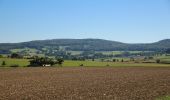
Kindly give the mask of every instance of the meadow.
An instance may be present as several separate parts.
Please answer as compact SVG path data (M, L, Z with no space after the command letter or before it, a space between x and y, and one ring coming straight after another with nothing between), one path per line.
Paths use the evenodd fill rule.
M170 65L166 64L149 63L141 63L127 62L107 62L93 61L66 61L63 63L63 67L71 67L69 66L74 67L78 67L82 65L83 63L83 66L88 67L110 67L108 66L113 67L170 67Z
M95 51L95 53L101 53L105 55L115 55L124 53L126 51ZM78 55L82 53L84 51L67 51L69 52L73 55ZM131 54L132 54L144 52L153 52L151 51L127 51Z
M6 65L2 67L8 67L14 65L19 65L21 67L27 67L25 66L29 65L29 60L27 59L19 59L5 58L0 58L0 63L1 65L4 60L6 64Z
M95 61L85 60L87 61L79 61L65 60L63 64L62 63L62 67L83 67L81 66L86 67L170 67L170 65L168 64L164 64L150 63L146 63L136 62L138 63L132 62L116 62L106 61L102 62L97 60ZM4 58L0 58L0 63L1 65L4 60L5 62L7 64L1 67L8 67L14 65L18 65L20 67L27 67L25 66L29 65L29 60L27 59L20 59ZM60 65L54 65L54 67L58 67Z

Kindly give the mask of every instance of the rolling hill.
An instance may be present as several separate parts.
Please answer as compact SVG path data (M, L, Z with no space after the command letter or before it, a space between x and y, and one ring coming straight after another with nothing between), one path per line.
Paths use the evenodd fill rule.
M169 48L170 48L170 39L167 39L156 42L155 43L131 44L119 42L106 40L100 39L53 39L51 40L39 40L26 42L16 43L0 43L0 53L9 53L11 49L18 49L27 48L31 48L39 50L42 50L43 48L52 49L58 48L62 48L66 50L83 51L88 51L92 50L97 51L129 51L154 51L163 50Z

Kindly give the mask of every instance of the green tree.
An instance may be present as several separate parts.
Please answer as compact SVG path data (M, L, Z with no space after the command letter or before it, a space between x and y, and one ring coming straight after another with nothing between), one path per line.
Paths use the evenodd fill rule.
M3 55L0 55L0 58L3 58Z
M116 62L116 59L111 60L114 62Z
M11 54L11 58L22 58L22 56L16 53L12 53L14 54Z
M94 57L93 59L92 57L92 61L95 61Z
M160 59L158 59L157 58L156 63L160 63Z
M53 66L53 65L57 63L52 59L47 57L43 58L45 57L38 58L40 57L35 57L31 60L30 61L30 65L28 66L34 66L32 67L36 66L34 67L39 66L43 66L48 64L49 65Z
M57 60L57 64L62 65L64 61L62 58L58 58Z

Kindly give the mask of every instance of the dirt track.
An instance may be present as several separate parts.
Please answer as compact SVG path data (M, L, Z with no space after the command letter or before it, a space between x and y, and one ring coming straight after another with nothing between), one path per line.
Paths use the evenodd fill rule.
M8 99L13 100L15 99L19 100L23 99L30 100L30 99L37 100L46 100L50 99L65 100L63 99L70 100L110 100L153 100L157 97L170 94L170 68L17 68L15 69L0 69L0 99Z

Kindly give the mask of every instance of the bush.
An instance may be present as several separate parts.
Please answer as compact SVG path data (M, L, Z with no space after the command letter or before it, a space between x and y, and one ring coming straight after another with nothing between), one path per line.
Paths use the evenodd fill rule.
M156 63L160 63L160 59L158 59L157 58Z
M106 66L110 66L108 63Z
M0 58L3 58L2 54L1 56L0 54Z
M16 53L13 53L13 55L12 53L10 57L13 58L24 58L22 56Z
M6 64L6 62L4 60L2 63L2 66L5 66Z
M82 64L80 64L80 66L85 66Z
M61 65L63 64L64 60L60 58L58 58L57 61L58 64Z
M116 62L116 59L111 60L114 62Z

